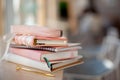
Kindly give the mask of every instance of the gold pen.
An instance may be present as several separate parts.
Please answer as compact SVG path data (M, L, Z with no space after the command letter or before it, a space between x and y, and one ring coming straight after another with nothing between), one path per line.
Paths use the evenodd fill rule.
M22 70L30 72L38 73L39 74L50 77L55 77L55 75L48 73L47 73L40 71L33 70L25 67L21 67L20 65L17 65L16 69L17 71Z

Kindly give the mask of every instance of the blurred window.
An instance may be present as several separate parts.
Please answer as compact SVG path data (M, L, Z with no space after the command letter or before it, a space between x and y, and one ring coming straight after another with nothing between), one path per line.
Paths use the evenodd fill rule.
M63 1L60 1L59 6L59 15L61 19L63 19L67 20L68 18L68 6L67 2Z
M14 24L26 24L30 25L31 24L35 24L36 20L36 8L37 10L36 0L13 0L13 8L15 16Z

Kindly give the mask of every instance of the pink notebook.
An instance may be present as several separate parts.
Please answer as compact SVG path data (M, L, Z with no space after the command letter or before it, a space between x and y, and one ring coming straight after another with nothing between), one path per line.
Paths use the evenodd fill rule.
M58 29L53 29L45 27L37 26L32 26L28 25L30 26L26 25L15 25L11 26L11 33L19 34L28 35L38 36L49 37L58 37L62 36L62 30Z
M78 50L67 51L63 52L56 52L58 53L45 51L36 50L26 49L14 48L10 48L10 52L17 55L28 58L34 60L40 61L44 61L43 57L44 58L45 57L50 61L64 60L74 58L78 56Z
M52 37L54 38L50 37L45 37L37 36L23 35L16 35L13 40L16 44L25 45L29 46L40 45L47 44L48 45L52 44L51 45L55 44L62 45L66 45L67 41L67 38L63 37Z
M65 46L53 46L49 45L51 46L46 45L32 46L21 45L15 44L10 44L10 47L15 48L28 49L36 50L40 50L52 52L61 52L66 51L75 50L82 49L82 46L81 48L80 43L67 43L67 45Z

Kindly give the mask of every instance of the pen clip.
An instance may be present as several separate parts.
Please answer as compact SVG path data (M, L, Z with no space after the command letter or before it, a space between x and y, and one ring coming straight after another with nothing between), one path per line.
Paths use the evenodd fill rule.
M56 76L50 73L47 73L40 71L30 69L26 67L22 67L19 65L17 65L16 69L17 71L22 70L30 72L36 73L46 76L50 77L54 77Z
M45 57L43 57L43 58L47 64L47 65L50 69L51 71L52 69L52 65L50 61L49 63L49 60Z

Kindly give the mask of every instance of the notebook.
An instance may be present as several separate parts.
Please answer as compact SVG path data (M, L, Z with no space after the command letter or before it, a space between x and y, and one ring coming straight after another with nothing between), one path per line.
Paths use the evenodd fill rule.
M73 50L61 52L51 52L47 51L35 50L28 49L18 48L10 48L9 51L14 54L24 57L34 60L39 61L44 61L44 59L42 58L47 57L45 58L50 59L48 60L54 62L52 61L57 61L60 60L58 61L69 59L74 58L78 56L78 50Z
M78 49L82 49L82 46L81 48L80 43L69 43L65 46L56 46L58 45L54 46L56 45L52 46L50 45L46 45L32 46L21 45L15 44L10 44L10 47L17 48L31 49L36 50L41 50L55 52L60 52L65 51Z
M11 33L19 34L26 35L40 36L47 37L59 37L63 35L62 32L62 30L58 29L49 28L47 27L43 27L35 25L12 25L11 28Z
M81 56L79 56L75 58L61 62L57 63L51 63L51 67L48 67L47 63L45 62L40 62L29 59L24 57L20 56L10 53L9 52L5 58L6 61L7 59L7 61L22 65L37 69L49 72L53 72L63 69L77 65L83 63L83 57Z

